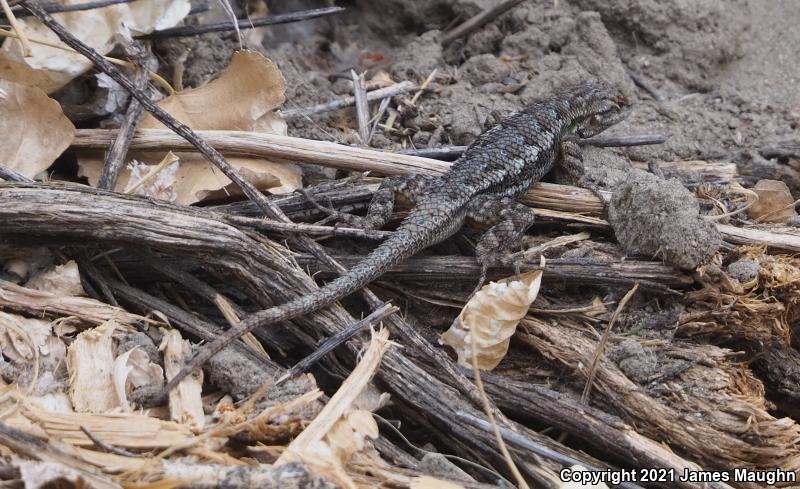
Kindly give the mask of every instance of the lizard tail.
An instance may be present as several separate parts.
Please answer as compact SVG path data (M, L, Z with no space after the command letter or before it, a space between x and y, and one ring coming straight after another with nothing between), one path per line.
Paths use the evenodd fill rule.
M436 223L430 223L424 226L411 226L403 225L388 239L352 268L339 277L318 290L285 303L250 315L233 327L229 329L212 342L203 347L167 384L161 392L162 399L189 374L203 364L233 341L259 327L292 319L318 310L353 292L362 288L384 273L394 265L446 236L442 237L441 227L437 228Z

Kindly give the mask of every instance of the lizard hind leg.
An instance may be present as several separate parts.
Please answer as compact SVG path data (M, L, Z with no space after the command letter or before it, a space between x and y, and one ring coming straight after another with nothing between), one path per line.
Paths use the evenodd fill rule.
M508 265L512 249L520 245L522 238L529 227L534 223L535 215L534 210L508 197L499 198L488 196L483 196L474 200L470 205L467 215L472 221L492 225L481 237L476 246L476 258L482 268L480 280L473 294L482 287L486 277L486 269L492 266ZM519 263L513 262L517 277L520 273Z
M394 176L385 178L374 194L368 208L366 216L359 216L337 211L329 207L324 207L317 203L314 199L307 195L308 200L316 207L327 214L333 219L351 226L367 230L381 229L390 219L395 203L398 194L413 205L435 177L427 175L406 175L404 176Z

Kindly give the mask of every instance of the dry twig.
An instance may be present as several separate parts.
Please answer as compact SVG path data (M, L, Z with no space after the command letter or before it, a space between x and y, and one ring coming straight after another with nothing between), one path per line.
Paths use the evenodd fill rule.
M111 190L115 188L120 173L124 165L129 145L143 109L142 105L137 99L132 97L130 101L121 125L114 140L111 144L106 154L97 187ZM148 73L155 70L155 60L152 56L149 46L135 41L123 43L123 47L135 65L134 82L137 89L145 93L149 77Z
M370 131L368 122L369 120L369 107L367 98L366 81L363 73L359 75L353 70L351 70L351 75L353 82L353 90L358 128L360 138L362 144L367 145L369 140L369 135Z
M494 6L483 11L444 34L441 41L443 45L448 45L456 39L466 36L495 19L512 8L522 3L525 0L506 0Z
M42 6L49 13L58 13L79 11L96 9L119 4L132 2L137 0L101 0L67 5L54 3ZM24 17L32 15L23 9L19 9L16 7L13 9L18 17Z
M14 13L10 7L7 0L0 0L0 6L2 10L13 30L17 35L17 37L21 45L24 58L32 56L32 50L30 42L21 26L18 22Z
M605 349L613 327L619 316L619 315L639 288L638 282L629 290L619 303L618 306L610 319L596 348L594 356L586 377L587 379L581 395L581 403L586 405L597 370L599 360L605 353Z
M244 19L237 19L237 22L227 21L198 26L182 26L165 29L136 37L139 39L154 39L172 37L181 37L192 36L214 32L219 32L240 29L248 29L258 27L296 22L307 20L339 13L345 10L343 7L328 7L304 11L272 15L260 18Z
M282 110L281 114L284 118L289 119L337 110L355 104L355 97L351 96L347 97L305 108ZM367 101L372 101L380 99L389 98L409 91L416 85L410 81L404 81L399 83L383 88L367 92Z

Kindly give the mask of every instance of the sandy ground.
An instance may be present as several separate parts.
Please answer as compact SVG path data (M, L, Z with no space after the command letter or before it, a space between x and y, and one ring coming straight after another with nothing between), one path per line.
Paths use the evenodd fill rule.
M793 0L751 0L748 11L752 26L746 34L746 40L743 44L743 57L731 63L729 67L719 75L717 81L723 86L729 86L741 93L746 93L759 102L786 107L800 118L800 47L800 31L797 27L800 17L800 2Z

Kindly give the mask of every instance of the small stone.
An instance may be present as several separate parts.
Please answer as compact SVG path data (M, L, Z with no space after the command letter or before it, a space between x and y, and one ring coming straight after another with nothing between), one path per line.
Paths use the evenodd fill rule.
M741 283L747 283L758 277L760 269L760 264L754 260L746 258L741 259L727 266L728 273L731 277L736 279Z

